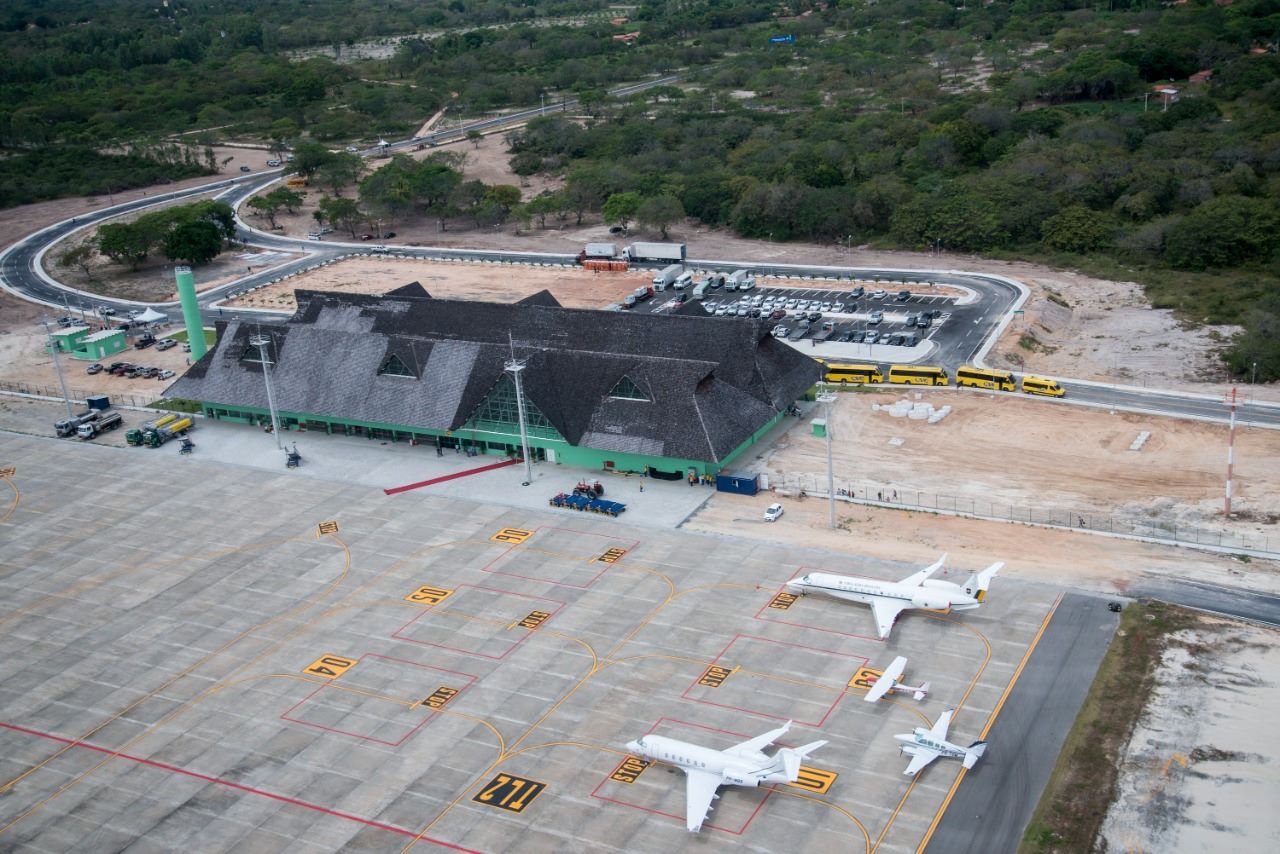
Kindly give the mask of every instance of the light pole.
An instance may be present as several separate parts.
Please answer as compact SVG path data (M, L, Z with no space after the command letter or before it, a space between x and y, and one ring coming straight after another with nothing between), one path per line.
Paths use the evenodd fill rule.
M270 364L268 358L267 347L271 340L268 336L256 335L250 339L249 343L258 348L262 365L272 427L278 450L284 450L280 436L280 425L277 413L272 385L270 377Z
M1251 379L1250 386L1255 385L1256 381L1257 363L1255 360L1252 364Z
M817 401L825 405L825 427L824 431L826 444L828 491L829 501L829 527L835 530L836 526L835 498L832 447L832 427L831 420L832 404L836 399L836 394L826 389L817 396Z
M516 359L515 352L512 352L512 357L502 366L516 383L516 416L520 421L520 451L525 458L525 481L521 485L525 487L534 481L534 465L529 457L529 430L525 425L525 386L521 379L521 371L525 371L525 359Z
M57 374L65 405L68 419L74 418L74 413L65 379L60 362L60 347L58 343L53 337L46 317L41 320L46 331L55 369Z

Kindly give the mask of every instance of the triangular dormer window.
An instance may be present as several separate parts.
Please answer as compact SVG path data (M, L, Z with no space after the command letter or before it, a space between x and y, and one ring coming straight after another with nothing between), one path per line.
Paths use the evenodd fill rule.
M411 371L397 355L391 354L384 362L378 371L378 375L384 375L415 378L415 374Z
M643 392L630 377L624 376L614 387L608 396L614 399L619 399L646 402L650 402L650 397Z

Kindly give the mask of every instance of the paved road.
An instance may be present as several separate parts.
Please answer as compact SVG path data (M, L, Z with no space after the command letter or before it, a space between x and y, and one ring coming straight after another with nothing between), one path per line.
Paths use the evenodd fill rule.
M1066 594L987 736L990 747L981 762L967 773L926 848L926 854L989 854L1016 850L1061 749L1117 627L1119 615L1106 610L1106 599L1076 594Z
M1151 598L1205 611L1237 617L1270 626L1280 627L1280 596L1237 588L1214 585L1188 580L1180 580L1175 583L1162 578L1150 578L1142 581L1127 592L1129 596L1135 598Z

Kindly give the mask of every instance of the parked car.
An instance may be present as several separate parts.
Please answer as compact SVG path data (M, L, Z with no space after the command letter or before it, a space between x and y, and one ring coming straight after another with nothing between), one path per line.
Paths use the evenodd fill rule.
M904 302L910 299L911 293L910 291L905 289L899 291L896 296L896 300Z
M86 374L93 375L102 372L104 369L102 365L98 363L94 363L87 366L86 370Z
M775 503L768 506L764 512L763 517L764 521L769 522L774 522L783 515L784 509L781 504Z
M838 343L847 343L851 341L854 333L848 331L843 333L836 339Z
M905 335L901 346L914 347L919 343L919 338L913 334L911 335Z
M347 153L358 153L359 149L353 145L349 145L344 148Z
M392 231L389 231L382 234L383 239L390 239L396 237L396 232Z
M834 302L831 307L831 312L839 314L844 313L846 308L845 304L842 302Z
M161 380L165 380L171 378L175 376L175 372L171 370L164 370L159 373L157 378Z
M239 167L240 171L246 173L251 172L251 168L247 165L243 165Z
M103 307L99 309L99 314L106 316L111 316L116 314L116 309L109 307Z
M148 348L155 344L154 339L148 339L144 338L135 342L134 347L139 350Z
M928 313L923 313L917 318L916 327L926 329L931 327L932 323L932 319Z
M374 235L371 233L366 233L359 236L359 239L364 240L369 240L374 238Z
M871 292L869 296L871 300L872 299L878 300L883 299L887 296L887 291L882 289L878 289Z
M772 333L774 336L779 338L786 337L790 332L789 328L783 325L778 325L773 328Z
M165 338L157 342L157 350L164 351L177 346L178 342L172 339Z
M850 298L854 299L858 299L864 296L865 292L865 288L858 286L853 289L850 293Z
M776 308L771 311L769 318L776 320L784 318L787 316L787 311L783 308Z
M189 342L184 342L182 346L183 351L189 353L193 350Z
M279 167L282 163L277 159L269 159L266 165L269 167Z
M867 322L872 325L880 324L884 319L884 315L883 311L872 311L869 316Z

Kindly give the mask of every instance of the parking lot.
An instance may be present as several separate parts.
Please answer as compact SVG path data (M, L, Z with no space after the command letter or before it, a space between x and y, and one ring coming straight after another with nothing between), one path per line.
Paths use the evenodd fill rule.
M887 643L876 639L869 609L817 597L779 597L786 580L810 569L899 579L918 567L753 540L754 515L731 538L633 526L622 518L460 500L417 490L392 497L365 485L220 464L153 453L0 434L0 528L8 545L0 617L0 847L119 849L143 838L155 849L217 851L271 849L397 851L420 843L457 850L716 850L915 851L958 774L958 763L941 760L911 780L892 736L958 707L951 734L956 742L976 739L994 717L1021 661L1050 614L1056 594L1045 587L1000 578L983 608L961 614L906 612ZM700 835L685 832L683 776L658 763L637 769L625 743L653 732L721 749L790 720L786 745L826 738L797 786L724 789ZM861 701L868 668L883 668L896 655L908 656L907 678L933 684L927 700ZM143 482L164 501L122 503Z
M952 294L915 292L895 285L893 290L870 283L862 285L851 282L837 288L820 282L816 287L759 286L743 291L730 291L714 277L699 301L691 289L666 289L635 305L631 310L653 313L672 312L683 302L696 300L714 316L765 317L774 321L774 335L811 354L820 347L818 355L879 360L916 361L938 350L932 341L950 319L958 297ZM706 281L706 277L696 277L695 282Z

